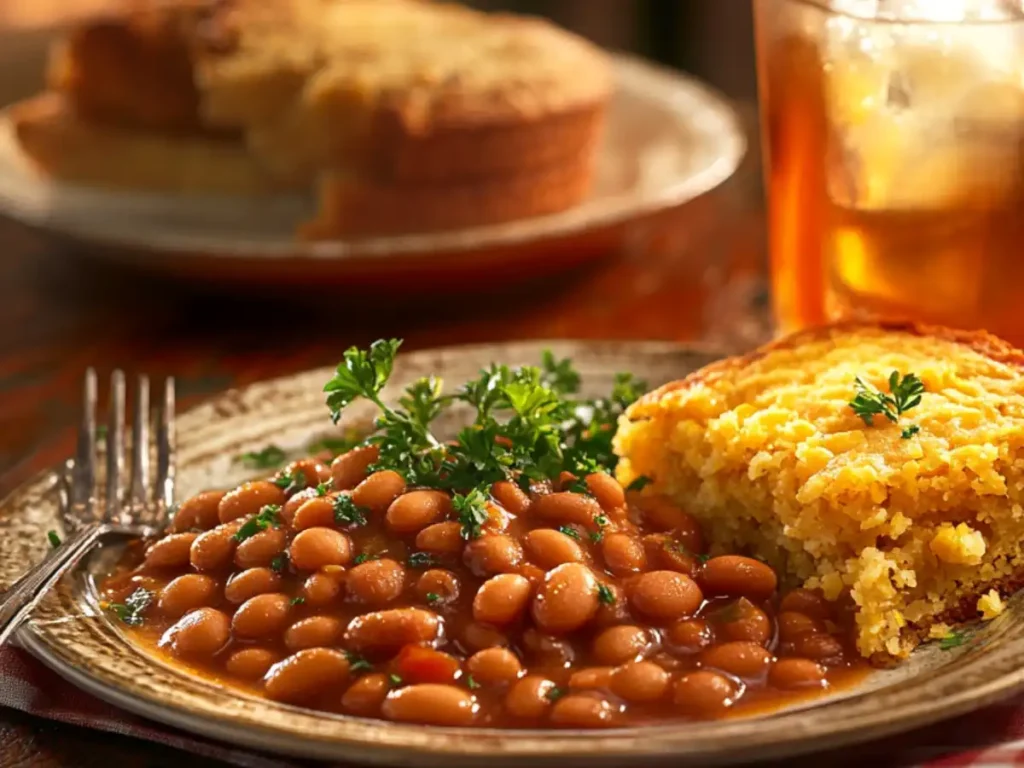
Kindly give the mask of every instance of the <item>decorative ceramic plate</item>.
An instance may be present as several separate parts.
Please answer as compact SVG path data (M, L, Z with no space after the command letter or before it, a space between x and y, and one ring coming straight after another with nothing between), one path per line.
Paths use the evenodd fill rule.
M548 270L608 253L635 238L634 225L651 215L678 207L719 185L734 172L745 151L745 138L733 112L723 98L691 78L626 57L615 56L618 91L611 105L591 198L567 212L498 225L446 232L303 244L294 239L295 226L311 212L310 200L284 197L252 200L109 192L55 183L36 174L16 145L9 122L0 115L0 212L89 248L83 251L97 257L209 280L317 282L336 279L372 281L399 275L440 279L472 269L489 271L505 268L513 275Z
M696 765L776 757L876 738L963 712L1014 692L1024 684L1024 606L1018 595L1001 617L975 632L970 641L951 651L925 646L897 669L872 672L852 688L781 711L767 712L753 718L600 731L547 731L439 728L407 725L314 712L246 695L176 669L137 648L98 607L92 577L117 556L114 546L104 548L46 598L19 641L61 675L105 700L158 721L244 746L300 756L402 766L477 767L483 759L496 768L530 766ZM332 372L324 368L230 392L182 415L178 422L178 497L243 479L233 457L271 442L297 450L330 429L321 388ZM585 396L608 391L615 371L630 370L654 386L684 375L714 358L702 350L661 343L553 342L453 348L400 355L389 386L400 387L427 373L462 382L490 360L533 365L545 347L573 359L583 376ZM0 586L5 586L47 550L46 529L59 528L54 475L43 474L0 503ZM370 417L370 412L355 407L343 425L353 426ZM456 412L441 429L457 429Z

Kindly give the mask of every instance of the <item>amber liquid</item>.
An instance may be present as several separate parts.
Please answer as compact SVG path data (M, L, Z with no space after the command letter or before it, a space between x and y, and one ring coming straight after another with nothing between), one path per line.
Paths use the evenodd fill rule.
M986 117L983 113L992 103L980 89L978 120L965 122L962 111L937 128L940 136L920 135L918 147L930 147L921 162L908 158L906 144L889 153L885 168L877 153L853 151L835 104L847 94L855 104L860 95L836 92L843 87L820 43L801 31L780 33L778 17L788 4L758 0L758 50L768 197L772 295L777 326L781 333L848 317L896 317L971 329L983 328L1024 346L1024 256L1024 180L1020 171L1023 123L1005 120L1024 96L1000 83L994 98L1011 100L1011 108ZM876 145L889 139L879 130Z

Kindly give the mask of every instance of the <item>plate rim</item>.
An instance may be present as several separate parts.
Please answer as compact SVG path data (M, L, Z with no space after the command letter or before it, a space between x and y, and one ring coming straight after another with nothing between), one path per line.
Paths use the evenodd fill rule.
M150 258L171 258L183 253L218 260L270 260L279 259L341 262L401 258L427 258L438 252L467 257L481 250L527 245L543 240L557 240L593 230L617 226L688 202L720 186L736 172L749 146L739 115L728 98L713 87L688 74L644 60L636 55L608 52L616 75L632 79L637 92L658 92L657 100L666 105L706 144L715 143L714 160L699 169L644 194L622 193L597 201L586 200L567 211L504 223L436 233L417 233L361 239L303 242L289 235L274 241L251 233L230 240L226 235L206 236L163 230L159 241L148 241L139 231L120 236L71 220L54 219L46 209L5 192L0 184L0 213L25 224L54 234L112 248L144 248ZM165 196L99 191L112 207L125 197L152 198L154 206ZM697 115L684 107L699 101L704 108ZM82 186L66 185L70 189L85 190ZM281 196L283 203L297 196Z
M342 750L351 749L360 753L355 759L371 764L471 766L485 755L497 766L518 768L517 761L530 759L538 765L609 765L628 756L651 763L670 760L679 765L719 763L741 760L776 758L869 741L954 716L1005 697L1024 687L1024 631L971 656L963 665L951 663L939 667L933 676L916 683L912 677L889 688L816 703L813 709L839 711L820 732L800 727L808 709L791 709L752 718L720 721L702 726L722 732L718 743L694 733L697 726L638 726L602 732L431 728L381 723L389 733L410 734L405 743L353 741L350 733L332 740L321 733L303 734L266 724L246 724L226 714L220 720L144 695L145 691L125 689L69 662L31 623L18 635L23 647L66 680L125 710L193 733L249 748L302 757L337 758ZM627 350L650 355L671 354L719 357L719 351L708 345L667 342L636 342L625 340L570 340L550 339L459 345L411 351L402 357L429 360L444 356L467 357L478 351L492 355L535 354L547 346L566 345L608 357L626 354ZM229 402L240 393L265 388L328 370L324 367L305 370L229 390L196 404L179 415ZM0 502L3 506L54 476L52 470L45 470L19 486ZM853 711L854 717L842 717L852 704L867 697L878 700L878 706ZM431 736L428 750L410 736L424 731ZM919 696L908 703L901 700L919 688L939 695ZM966 670L974 674L974 682L956 683ZM508 749L519 741L529 744L532 738L533 749ZM731 731L756 723L738 738ZM487 745L504 747L500 753L485 752ZM478 746L467 750L465 741Z

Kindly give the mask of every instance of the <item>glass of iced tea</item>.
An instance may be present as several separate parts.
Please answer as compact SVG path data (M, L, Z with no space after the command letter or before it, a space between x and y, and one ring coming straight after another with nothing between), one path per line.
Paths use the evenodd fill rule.
M863 316L906 318L966 328L984 328L1024 345L1024 1L1011 0L754 0L768 196L772 295L778 330L789 331L830 320Z

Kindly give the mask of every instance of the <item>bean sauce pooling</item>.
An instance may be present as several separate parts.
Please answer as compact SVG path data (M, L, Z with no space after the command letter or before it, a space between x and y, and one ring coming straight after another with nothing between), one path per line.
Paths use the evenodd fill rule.
M203 492L182 503L166 536L131 550L101 588L107 603L138 640L199 673L284 703L390 721L467 726L598 728L646 722L715 718L753 703L814 695L850 676L855 656L846 650L832 605L815 593L799 589L780 596L775 573L765 563L735 554L707 558L698 524L686 512L638 488L623 489L607 471L607 432L616 416L611 397L572 424L551 396L565 395L574 384L568 365L546 359L544 372L491 369L490 389L463 388L479 406L477 424L451 445L429 436L429 410L440 407L439 384L409 388L403 410L385 411L379 439L361 445L324 464L316 457L294 462L269 479L250 481L228 492ZM360 382L330 407L342 408L357 395L375 399L391 368L379 348L338 366ZM503 409L513 413L504 423L491 418ZM398 451L400 439L417 450Z

